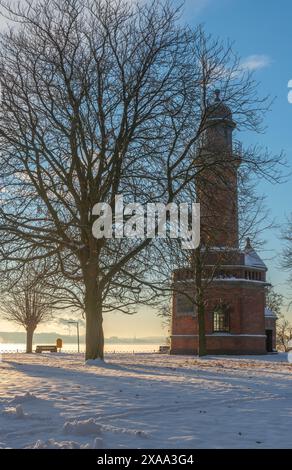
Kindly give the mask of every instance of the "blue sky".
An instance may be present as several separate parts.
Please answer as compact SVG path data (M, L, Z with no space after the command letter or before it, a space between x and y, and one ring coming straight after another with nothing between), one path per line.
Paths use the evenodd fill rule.
M254 70L256 78L260 81L260 92L276 97L271 112L267 114L265 122L267 128L264 134L259 135L245 134L243 138L243 143L257 142L278 154L281 150L285 152L290 172L292 165L292 105L288 101L288 81L292 79L292 30L291 26L292 14L292 2L288 0L277 2L258 0L187 0L184 9L184 20L194 26L199 23L203 24L207 32L224 40L228 39L234 43L234 49L248 66ZM292 177L290 176L285 184L279 185L272 185L261 181L257 190L267 195L267 205L279 224L285 222L285 216L292 212ZM288 275L279 269L278 262L281 246L278 229L266 233L267 244L263 253L269 268L269 279L283 294L287 295L288 291L286 283Z
M243 141L244 145L256 141L276 153L284 150L291 170L292 154L292 104L288 104L288 82L292 77L292 0L283 0L279 2L259 0L187 0L184 9L183 20L194 26L202 22L206 31L222 39L228 39L234 42L234 49L242 58L244 63L255 70L256 77L261 83L261 93L276 97L272 111L266 117L267 130L264 134L256 136L245 134ZM108 315L105 319L105 326L106 336L116 335L129 337L134 336L159 335L163 333L160 319L152 312L144 308L139 314L131 317L125 315L115 314ZM286 216L292 212L291 196L292 190L292 175L285 184L274 186L264 182L259 183L258 191L267 195L267 205L279 224L283 224ZM267 243L262 254L269 268L269 279L280 292L287 295L287 273L282 272L278 265L278 261L282 246L279 237L279 230L274 230L266 234ZM56 330L56 325L40 328L39 331L50 330ZM11 325L0 325L5 330L16 328ZM292 310L288 313L292 320Z

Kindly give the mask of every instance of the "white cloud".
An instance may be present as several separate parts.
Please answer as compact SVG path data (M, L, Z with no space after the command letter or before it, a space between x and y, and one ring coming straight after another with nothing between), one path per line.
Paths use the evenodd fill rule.
M267 55L263 55L255 54L247 57L242 61L241 66L242 70L253 71L260 70L269 66L272 62L271 58Z

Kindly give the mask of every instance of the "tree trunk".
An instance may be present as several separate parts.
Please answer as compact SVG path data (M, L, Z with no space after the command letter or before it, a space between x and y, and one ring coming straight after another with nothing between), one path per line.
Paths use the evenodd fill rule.
M32 349L33 337L34 331L35 329L31 327L28 327L26 330L26 353L32 353Z
M199 344L198 353L199 357L207 355L206 341L205 328L205 306L203 301L199 301L198 304L198 319L199 339Z
M202 283L202 278L203 272L202 265L201 252L200 247L195 250L194 257L195 283L196 299L198 322L198 331L199 335L198 348L198 353L199 357L207 355L206 339L205 330L205 306L203 290Z
M86 328L86 349L85 358L86 360L93 359L104 359L104 340L101 295L99 291L96 279L89 279L85 284L85 306Z

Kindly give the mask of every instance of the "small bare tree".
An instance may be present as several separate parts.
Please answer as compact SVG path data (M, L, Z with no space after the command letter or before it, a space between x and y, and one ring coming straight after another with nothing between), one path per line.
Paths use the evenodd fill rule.
M279 314L281 315L278 315L277 326L277 345L278 349L287 352L291 349L292 331L292 324L283 314Z
M282 239L284 243L284 248L283 246L281 265L282 268L287 271L289 276L288 281L290 288L292 285L292 214L291 214L287 221L286 225L282 231Z
M281 316L281 309L283 306L284 301L284 297L283 295L278 293L273 286L271 286L266 289L266 305L279 319Z
M25 276L15 285L11 287L9 292L6 295L2 304L3 318L6 320L11 321L25 328L26 332L26 353L32 353L33 335L38 325L52 319L52 312L54 300L51 294L45 285L38 276L34 277L27 271L27 276Z
M266 306L277 316L276 331L276 343L278 349L287 352L289 349L289 342L292 338L292 324L285 316L281 311L284 303L284 296L278 293L272 285L266 289Z

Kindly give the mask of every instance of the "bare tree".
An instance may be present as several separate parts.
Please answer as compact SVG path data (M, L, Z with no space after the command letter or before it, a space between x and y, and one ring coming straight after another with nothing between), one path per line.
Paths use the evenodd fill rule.
M170 251L162 250L159 262L158 272L169 266L169 273L174 270L174 282L169 287L169 291L176 292L186 298L197 312L199 339L199 355L206 355L205 322L205 306L208 289L215 277L220 276L220 267L232 263L233 250L242 246L248 236L255 245L262 245L263 241L259 236L267 229L271 229L275 224L270 219L264 203L264 197L257 194L256 189L259 179L263 178L274 183L282 182L280 166L284 163L283 155L273 156L268 151L257 146L244 149L231 148L229 144L225 145L221 135L214 135L210 145L206 145L205 138L206 131L211 136L216 130L207 114L224 110L223 118L229 120L232 111L239 130L246 129L256 132L262 131L262 113L269 108L265 100L259 102L255 97L256 83L249 77L244 77L239 62L229 62L229 49L224 48L226 55L220 54L220 44L214 42L203 34L198 42L197 56L201 71L201 94L204 105L202 109L203 113L201 138L196 143L193 158L196 169L193 181L187 188L192 195L187 200L195 200L201 203L201 244L191 253L184 253L179 244L170 242ZM212 106L208 103L210 83L220 84L222 100L216 99ZM232 208L233 215L232 220L221 220L226 208ZM242 104L247 95L250 99L248 111ZM180 275L181 270L185 270L185 280ZM237 79L243 84L238 89ZM239 218L239 226L237 226L237 214ZM239 185L239 198L236 192ZM225 206L222 211L222 198ZM212 266L210 266L210 255L212 259ZM224 244L220 242L225 237ZM167 276L164 277L167 285ZM177 271L179 279L175 276ZM218 249L222 245L222 250Z
M282 252L281 267L288 272L289 275L288 282L291 288L292 282L292 215L288 219L285 227L282 231L282 237L281 237L284 243L283 251Z
M278 349L287 352L289 349L289 342L292 338L292 324L285 316L282 312L282 310L284 303L284 296L278 293L272 285L266 289L266 306L275 314L277 318L276 329L276 337L277 345Z
M281 315L281 310L283 306L284 302L284 297L283 295L278 293L273 286L269 286L266 290L266 306L278 317L282 316Z
M194 165L194 149L198 144L206 122L206 112L210 91L219 85L224 98L234 109L243 127L260 130L261 115L267 108L267 100L257 97L255 81L240 69L240 63L229 47L207 38L200 27L195 30L181 26L178 20L179 11L162 2L128 3L122 0L54 0L40 1L26 0L14 8L2 1L2 13L15 25L1 35L0 75L3 93L0 124L1 180L0 222L2 270L8 272L20 269L28 262L38 259L49 259L53 276L66 278L69 294L71 281L76 287L76 301L84 306L86 321L86 359L103 358L103 312L117 309L128 314L141 302L155 301L156 286L149 272L154 263L151 239L95 239L91 229L95 221L94 208L97 203L109 203L113 211L116 194L123 194L125 202L166 203L183 200L184 191L201 168ZM252 151L245 161L253 171L274 178L275 157Z
M277 347L281 350L285 352L287 352L291 349L292 331L292 324L283 314L279 314L278 316L277 323Z
M272 310L272 306L277 315L277 345L280 350L287 352L291 349L292 331L292 324L285 315L281 313L281 307L283 303L283 296L276 293L272 290L268 295L268 300ZM286 225L282 231L281 237L284 243L284 246L282 252L281 267L289 273L288 283L290 287L292 283L292 217L290 216L287 221Z
M141 281L145 268L133 259L151 241L95 239L92 233L94 204L108 202L113 209L116 195L121 194L131 202L139 196L141 202L169 201L174 198L173 183L181 170L181 162L197 137L196 112L193 105L196 77L191 67L193 33L176 25L177 12L164 4L131 5L123 1L108 1L51 0L44 2L25 1L14 10L7 3L3 10L17 26L1 36L1 78L3 93L0 140L2 173L1 228L1 251L6 270L12 270L34 259L51 258L54 274L60 273L75 284L80 282L86 319L86 358L103 357L102 312L116 308L128 313L140 295ZM180 182L174 190L179 191Z
M2 302L2 318L6 320L11 321L25 328L26 332L26 353L32 353L33 335L38 325L52 319L52 312L55 299L42 281L41 276L36 274L27 266L26 272L21 280L15 285L11 286L8 292L4 293L4 298Z
M166 294L180 296L197 315L199 337L198 354L202 356L206 355L205 322L205 309L208 298L208 290L216 278L225 278L224 265L233 263L233 256L237 255L232 239L220 249L214 242L212 234L220 225L221 234L229 234L228 229L221 226L219 221L214 225L218 213L221 214L220 207L217 200L213 199L214 194L218 194L215 181L213 181L213 190L204 195L208 205L208 210L211 221L207 225L202 224L201 243L194 251L183 251L179 242L175 240L170 240L161 247L159 256L157 255L156 278L162 292ZM257 188L252 176L244 168L239 170L238 179L238 193L235 197L238 204L237 214L238 218L238 249L244 248L246 238L250 237L253 247L261 248L264 244L263 235L267 229L272 229L275 225L274 220L270 218L269 211L266 206L264 196L257 193ZM278 315L284 298L272 288L267 288L267 305ZM164 308L160 310L160 314L164 319L165 324L170 325L171 315L171 309ZM196 195L195 183L190 191ZM208 191L208 185L204 184L202 191ZM216 168L212 168L212 174L216 174ZM228 180L223 180L228 186ZM221 286L223 293L225 287ZM276 181L281 182L281 178Z

